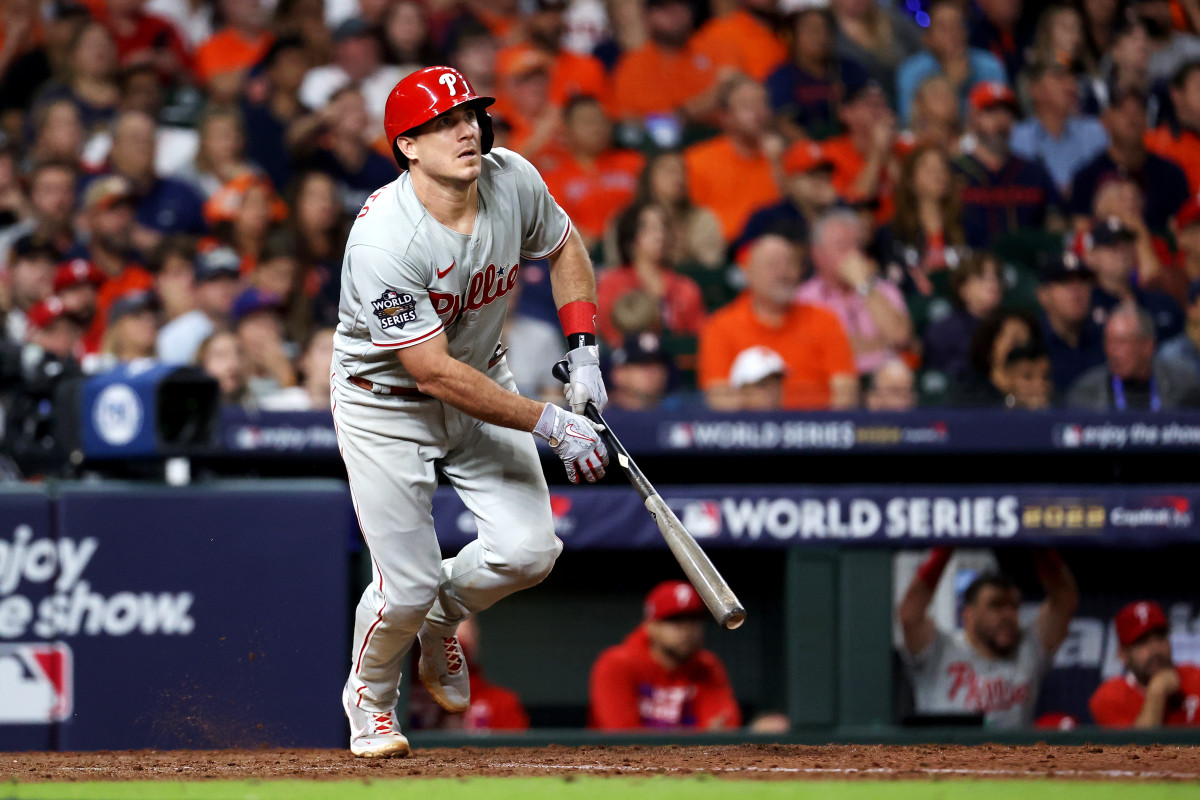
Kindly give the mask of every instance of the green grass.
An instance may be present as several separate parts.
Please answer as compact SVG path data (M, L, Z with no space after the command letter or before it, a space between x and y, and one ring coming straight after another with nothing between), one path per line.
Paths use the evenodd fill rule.
M1139 800L1195 800L1200 797L1199 787L1180 783L1123 782L1095 783L1037 780L989 781L964 780L884 781L738 781L699 777L612 778L583 777L572 780L557 777L534 778L394 779L374 781L252 781L0 784L0 800L293 800L441 798L445 800L584 800L612 797L622 800L863 800Z

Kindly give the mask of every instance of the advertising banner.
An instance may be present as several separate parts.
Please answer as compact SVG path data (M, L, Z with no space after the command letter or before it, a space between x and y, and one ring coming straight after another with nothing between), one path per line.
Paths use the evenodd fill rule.
M18 705L0 701L0 746L16 747L9 728L39 730L50 742L30 745L68 750L189 747L334 746L344 744L342 714L337 700L345 675L349 620L347 542L354 521L345 484L326 482L257 483L257 490L65 487L54 502L52 525L46 525L47 508L22 508L0 501L0 691L23 697Z

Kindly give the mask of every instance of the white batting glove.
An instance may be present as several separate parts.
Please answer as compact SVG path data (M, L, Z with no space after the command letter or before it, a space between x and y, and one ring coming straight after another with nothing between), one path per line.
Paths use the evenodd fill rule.
M568 478L574 484L578 484L580 472L590 484L604 476L609 460L607 450L594 425L587 419L547 402L533 433L548 442L564 464Z
M593 403L600 412L604 409L608 398L599 366L598 346L592 345L572 349L567 354L570 377L570 382L564 387L564 393L573 413L579 415L583 414L589 401Z

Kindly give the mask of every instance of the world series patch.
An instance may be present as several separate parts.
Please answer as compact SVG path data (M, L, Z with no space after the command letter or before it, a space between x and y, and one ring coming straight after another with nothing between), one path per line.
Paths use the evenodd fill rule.
M380 321L381 328L385 330L392 328L403 328L405 324L416 320L415 300L412 294L408 293L401 294L389 288L379 299L371 302L374 314Z

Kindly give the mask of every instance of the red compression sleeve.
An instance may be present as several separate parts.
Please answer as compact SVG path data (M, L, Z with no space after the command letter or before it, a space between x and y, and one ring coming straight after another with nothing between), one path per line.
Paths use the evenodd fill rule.
M589 301L573 301L562 306L558 311L561 326L566 338L568 349L572 349L596 344L596 318L598 310L597 305Z
M933 549L930 555L917 571L917 575L928 587L936 587L952 554L952 548L946 547L938 547Z

